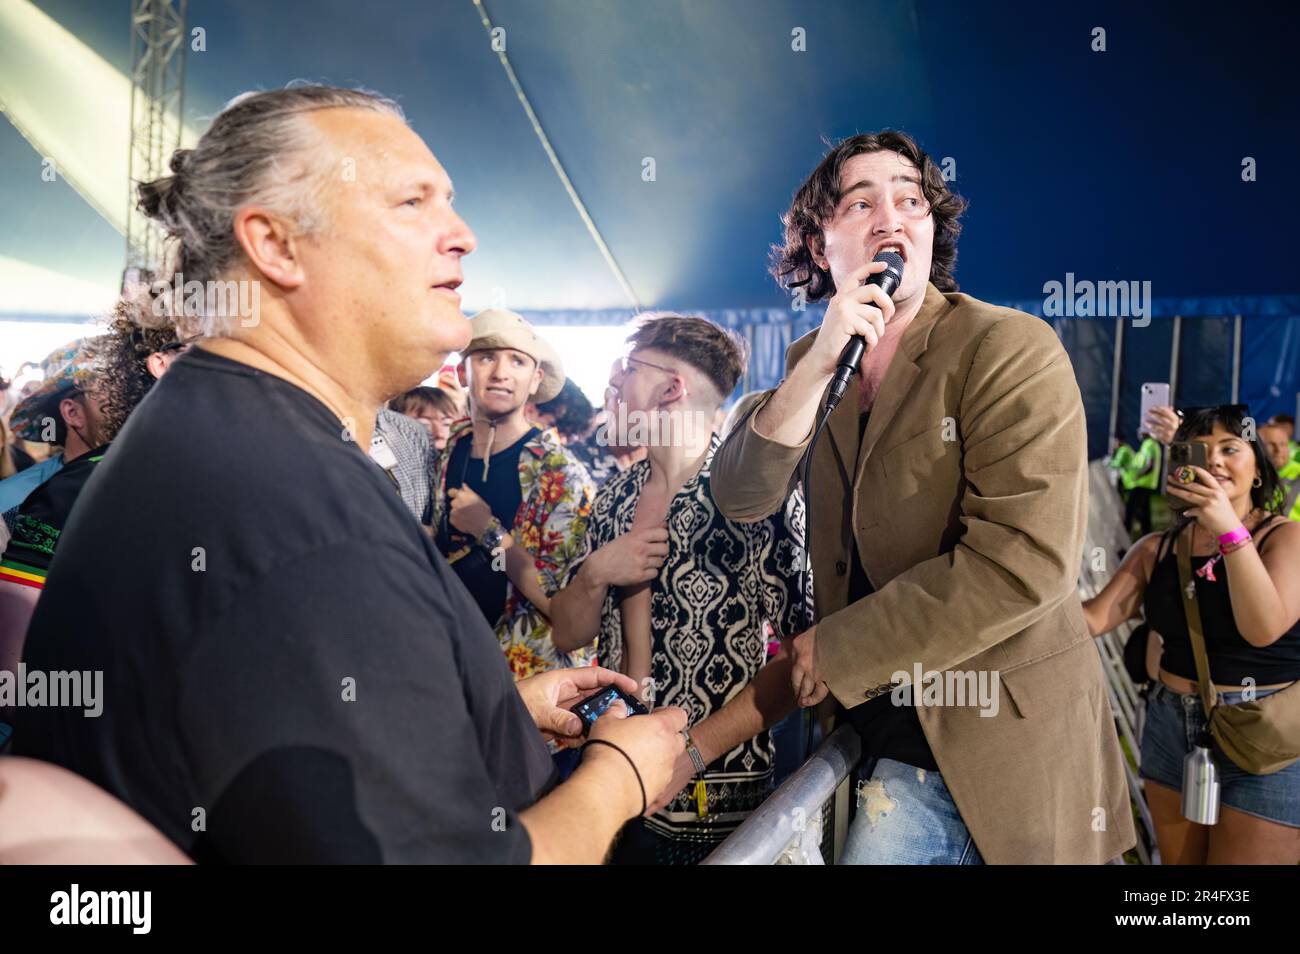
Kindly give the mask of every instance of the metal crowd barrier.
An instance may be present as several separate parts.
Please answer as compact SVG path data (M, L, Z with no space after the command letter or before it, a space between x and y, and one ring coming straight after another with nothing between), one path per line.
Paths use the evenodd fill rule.
M1123 664L1123 648L1136 625L1126 622L1116 630L1095 640L1101 660L1116 726L1125 756L1125 769L1131 802L1138 821L1136 853L1142 864L1160 864L1154 826L1138 775L1141 733L1146 706ZM1099 593L1118 567L1123 555L1132 544L1123 522L1120 498L1112 482L1109 470L1101 459L1089 464L1089 512L1088 529L1079 578L1079 596L1085 600Z
M849 814L849 775L861 757L860 740L852 727L842 726L702 863L706 864L823 864L836 859L844 841ZM1140 824L1136 852L1142 864L1160 863L1154 828L1137 773L1143 702L1123 665L1123 647L1134 627L1127 623L1096 641L1117 729L1125 754L1125 769L1132 806ZM1099 592L1119 565L1122 552L1132 545L1123 524L1119 499L1103 461L1089 464L1089 522L1079 581L1080 598L1087 599Z
M850 773L861 757L860 737L852 727L845 725L833 732L815 753L781 785L718 847L701 863L706 864L823 864L827 840L833 845L832 858L843 842L847 819L847 781Z

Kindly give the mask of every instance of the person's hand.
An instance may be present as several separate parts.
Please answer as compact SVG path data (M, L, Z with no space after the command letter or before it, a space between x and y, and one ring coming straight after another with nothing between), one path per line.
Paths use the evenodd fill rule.
M1166 487L1167 494L1194 505L1183 512L1194 519L1209 533L1215 537L1228 533L1243 525L1243 521L1236 513L1224 488L1208 471L1193 465L1183 465L1173 469L1168 476ZM1182 484L1178 479L1179 474L1185 467L1195 475L1195 482Z
M654 526L630 531L621 535L592 554L588 561L593 567L598 577L598 582L608 586L630 586L648 582L656 578L668 554L668 531L666 526Z
M1159 405L1151 408L1147 419L1141 423L1143 428L1162 444L1167 445L1173 442L1177 430L1181 422L1173 406Z
M812 362L813 368L826 377L833 375L843 351L851 336L860 335L865 339L866 347L864 355L869 354L884 333L885 326L892 318L895 308L893 301L879 285L861 283L869 277L888 268L885 262L870 262L851 273L844 285L830 301L815 340L804 360Z
M638 690L636 682L630 677L604 668L590 666L550 670L516 682L517 690L535 724L547 740L554 740L568 747L574 747L582 743L582 720L570 710L577 703L604 687L614 685L631 695ZM626 715L625 707L610 707L619 709Z
M590 738L606 740L622 749L636 766L644 786L648 809L666 804L679 789L669 792L679 758L685 756L685 739L682 733L687 724L687 713L679 707L671 706L657 709L650 714L628 717L611 709L597 720L590 733ZM627 778L626 792L635 792L635 805L628 817L632 817L641 810L640 790L623 756L604 745L594 745L584 749L583 759L618 760Z
M791 682L793 692L800 706L805 708L817 705L825 698L829 690L826 684L821 679L818 672L816 648L816 626L795 637L790 643L790 653L792 661Z
M489 506L474 490L468 487L449 489L448 494L451 503L449 515L449 520L454 528L476 539L485 531L491 522L492 514Z
M684 749L674 762L670 779L659 795L651 799L646 813L646 817L650 816L666 807L683 789L690 785L696 774L695 766L688 753Z

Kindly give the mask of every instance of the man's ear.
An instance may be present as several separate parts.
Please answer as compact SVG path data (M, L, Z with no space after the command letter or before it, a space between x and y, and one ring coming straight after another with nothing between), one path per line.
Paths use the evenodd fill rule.
M237 241L254 270L276 285L288 289L298 288L305 279L301 262L298 241L288 222L266 209L258 206L248 206L240 209L234 217L233 228Z
M825 261L824 256L824 237L819 233L808 238L807 245L812 258L815 265L823 270L829 271L828 265Z
M456 375L462 389L468 388L468 384L467 369L469 360L469 356L465 356L456 367Z
M665 387L661 395L661 404L668 404L678 400L684 400L689 393L685 378L680 374L673 374L671 380Z
M544 371L539 361L534 371L533 380L529 392L530 397L534 397L537 393L544 378Z
M59 412L65 424L84 431L87 422L85 409L81 401L75 398L65 397L59 403Z
M162 376L166 369L166 359L161 352L153 352L146 357L146 367L152 377L156 380Z

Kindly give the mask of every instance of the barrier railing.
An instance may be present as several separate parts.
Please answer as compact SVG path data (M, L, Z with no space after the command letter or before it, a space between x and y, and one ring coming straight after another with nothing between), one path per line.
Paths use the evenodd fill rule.
M1138 775L1141 731L1145 713L1143 700L1124 666L1123 649L1136 625L1127 622L1096 640L1115 723L1125 754L1124 766L1130 797L1138 822L1138 838L1135 850L1140 863L1160 864L1154 826ZM1089 464L1089 514L1087 535L1080 572L1078 592L1081 599L1086 600L1100 592L1117 569L1123 553L1132 545L1128 529L1123 524L1120 499L1112 483L1110 471L1100 459Z
M827 816L837 790L861 758L861 740L853 728L846 725L833 732L813 755L798 769L732 834L704 860L703 864L824 864L823 842L827 833ZM834 841L835 811L829 813L831 841Z

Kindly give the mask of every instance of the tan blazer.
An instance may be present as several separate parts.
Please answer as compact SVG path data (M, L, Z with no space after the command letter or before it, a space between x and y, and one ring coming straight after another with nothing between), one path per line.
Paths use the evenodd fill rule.
M1097 650L1088 632L1076 590L1087 519L1087 462L1084 412L1071 364L1052 328L1041 319L931 287L891 361L859 447L859 413L852 386L817 442L811 479L813 564L819 670L835 699L848 709L889 691L895 674L949 670L980 674L998 693L997 715L983 716L978 704L917 707L919 720L945 782L981 854L988 863L1101 863L1136 843L1121 755ZM712 466L713 495L725 516L742 521L764 518L781 506L807 444L788 448L756 433L753 416L719 449ZM850 550L854 545L875 593L848 606ZM816 332L793 343L787 355L787 373L807 351Z

